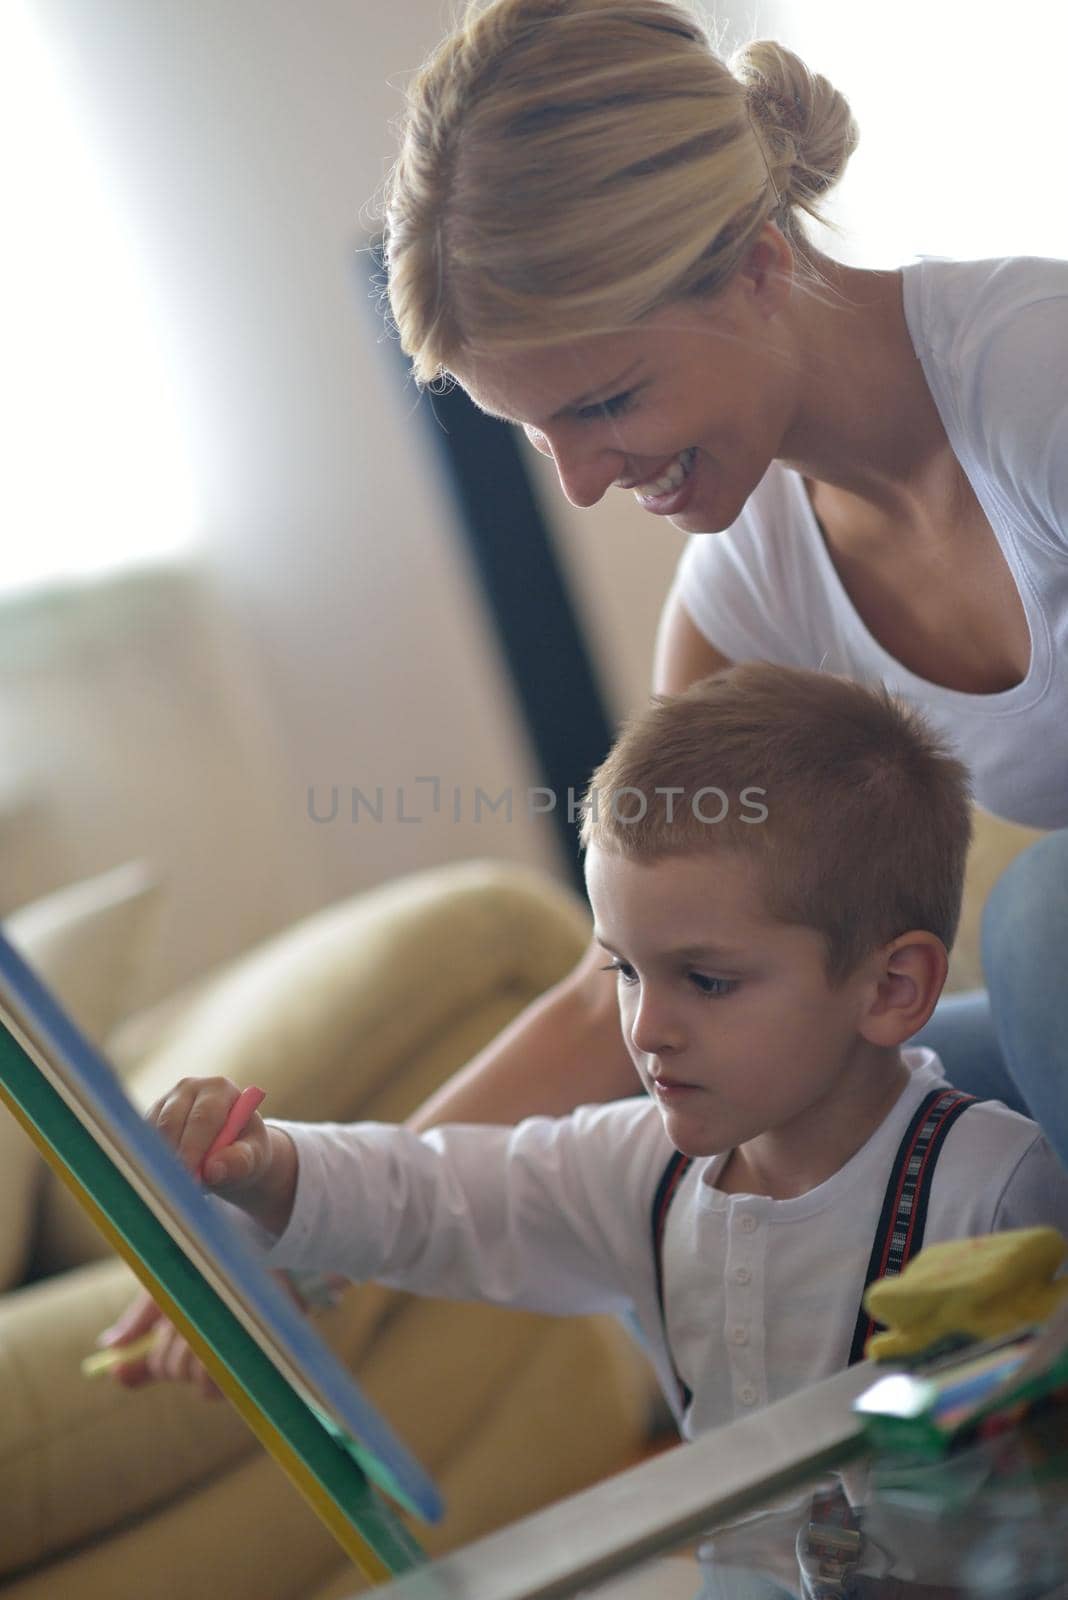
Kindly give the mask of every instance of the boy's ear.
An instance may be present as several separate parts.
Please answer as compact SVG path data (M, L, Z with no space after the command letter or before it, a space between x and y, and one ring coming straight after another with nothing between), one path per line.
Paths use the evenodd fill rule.
M926 1024L944 987L948 968L947 952L941 940L932 933L918 930L904 934L883 948L876 958L874 994L860 1022L860 1034L871 1043L886 1047L894 1047L906 1041Z

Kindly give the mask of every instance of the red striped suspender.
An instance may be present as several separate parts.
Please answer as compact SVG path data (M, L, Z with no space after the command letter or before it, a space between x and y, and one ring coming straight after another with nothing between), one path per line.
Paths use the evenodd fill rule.
M930 1194L937 1159L951 1126L976 1098L948 1089L931 1091L923 1101L911 1121L902 1140L892 1168L865 1279L865 1288L883 1277L899 1275L910 1258L922 1248ZM867 1341L878 1325L860 1305L849 1357L850 1366L862 1359Z

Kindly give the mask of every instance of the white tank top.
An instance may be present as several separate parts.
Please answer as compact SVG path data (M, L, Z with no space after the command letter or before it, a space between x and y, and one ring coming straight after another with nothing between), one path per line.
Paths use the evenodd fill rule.
M847 675L861 682L881 682L922 709L972 772L976 800L985 808L1015 822L1042 828L1068 827L1068 262L1020 259L965 263L924 259L904 269L904 306L910 334L950 441L997 538L1022 600L1031 636L1031 661L1025 679L1006 691L979 696L945 688L913 674L882 647L863 623L835 570L800 475L774 463L730 530L691 537L679 566L674 589L708 641L731 660L761 659Z

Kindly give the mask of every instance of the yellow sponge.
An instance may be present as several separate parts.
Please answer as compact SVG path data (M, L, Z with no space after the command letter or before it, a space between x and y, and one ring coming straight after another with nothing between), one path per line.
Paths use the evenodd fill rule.
M939 1243L923 1249L898 1277L885 1277L869 1287L864 1296L864 1308L887 1329L870 1337L865 1354L879 1360L917 1353L945 1336L961 1333L983 1338L994 1337L1022 1325L1046 1319L1068 1291L1068 1280L1054 1281L1054 1275L1068 1253L1068 1241L1053 1227L1038 1227Z

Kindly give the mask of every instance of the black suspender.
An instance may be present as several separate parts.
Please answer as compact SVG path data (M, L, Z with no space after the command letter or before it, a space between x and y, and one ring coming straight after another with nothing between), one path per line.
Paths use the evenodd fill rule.
M692 1391L684 1384L675 1367L667 1337L666 1314L663 1287L663 1237L669 1208L679 1185L692 1163L692 1159L676 1150L667 1163L655 1193L652 1211L652 1231L656 1289L659 1312L665 1336L665 1341L683 1408L687 1408L692 1400Z
M907 1127L893 1162L872 1249L864 1287L885 1276L896 1276L922 1246L930 1193L937 1158L951 1126L975 1098L952 1089L934 1090L925 1097ZM693 1160L676 1150L667 1163L654 1196L651 1219L657 1301L667 1341L663 1278L663 1240L669 1207ZM861 1359L868 1338L877 1326L860 1304L849 1359L850 1366ZM690 1405L693 1394L681 1379L671 1360L683 1409Z

